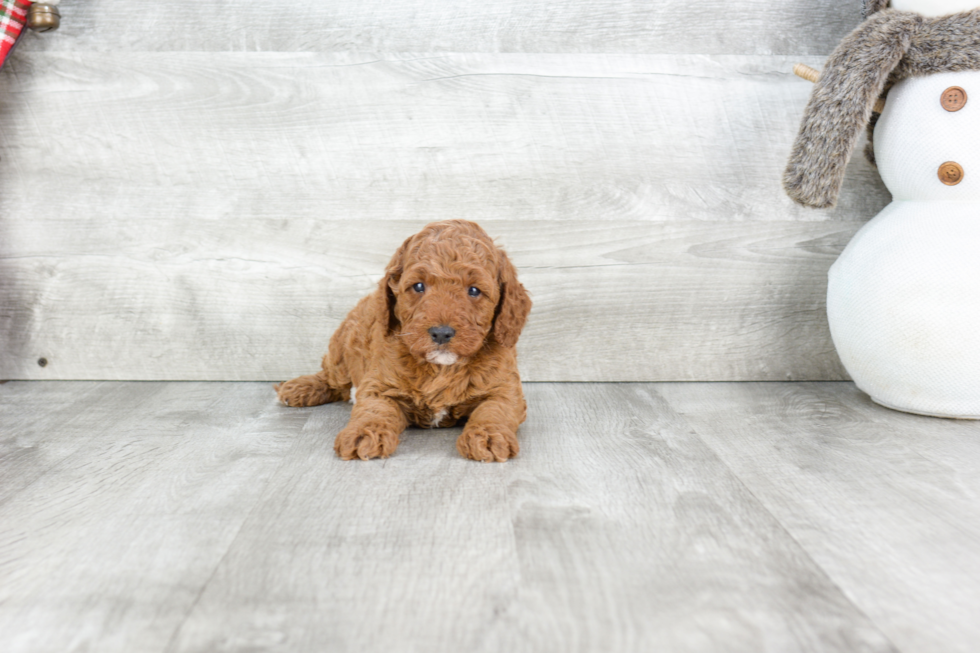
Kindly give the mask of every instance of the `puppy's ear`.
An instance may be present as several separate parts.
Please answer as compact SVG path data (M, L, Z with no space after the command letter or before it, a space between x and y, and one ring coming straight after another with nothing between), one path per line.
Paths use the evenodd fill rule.
M505 347L513 347L517 342L532 306L531 300L526 290L518 280L516 269L503 251L499 251L500 259L500 266L498 277L500 296L495 314L492 332L495 341Z
M396 297L394 291L400 281L404 266L405 255L409 247L412 237L408 237L402 244L393 256L386 268L384 276L379 283L379 295L382 301L378 312L387 315L386 335L391 335L400 330L401 326L395 313Z

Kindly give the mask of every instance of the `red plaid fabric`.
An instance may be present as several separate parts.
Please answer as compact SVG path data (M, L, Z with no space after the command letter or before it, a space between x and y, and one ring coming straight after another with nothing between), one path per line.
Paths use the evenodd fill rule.
M25 28L27 11L32 2L28 0L0 0L0 68L4 63L9 53Z

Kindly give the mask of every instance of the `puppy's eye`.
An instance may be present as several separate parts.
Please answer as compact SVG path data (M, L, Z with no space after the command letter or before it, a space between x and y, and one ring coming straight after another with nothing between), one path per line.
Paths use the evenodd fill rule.
M422 293L425 291L425 287L424 283L420 282L416 283L412 286L412 287L414 291L418 293Z
M468 288L468 295L471 297L478 297L481 295L481 291L477 288L472 286Z

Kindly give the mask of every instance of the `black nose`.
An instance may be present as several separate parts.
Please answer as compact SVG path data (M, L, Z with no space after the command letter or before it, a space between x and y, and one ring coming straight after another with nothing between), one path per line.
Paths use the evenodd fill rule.
M443 325L441 326L431 327L428 331L432 339L438 346L449 342L455 336L455 330L449 326Z

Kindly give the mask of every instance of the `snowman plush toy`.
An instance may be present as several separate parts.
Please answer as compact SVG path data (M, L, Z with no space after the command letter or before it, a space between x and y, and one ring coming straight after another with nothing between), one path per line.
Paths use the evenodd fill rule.
M856 385L881 405L908 412L945 417L980 419L980 0L865 0L865 21L837 47L817 80L784 176L784 186L793 200L811 207L832 207L837 200L846 167L862 130L869 129L867 156L876 166L894 201L857 233L829 272L827 307L831 333L841 359Z

